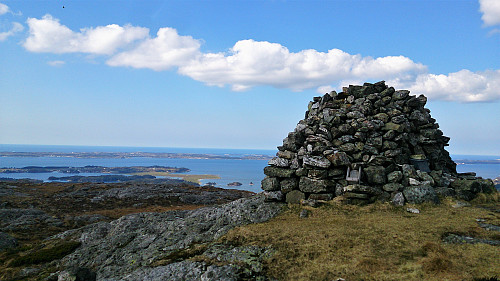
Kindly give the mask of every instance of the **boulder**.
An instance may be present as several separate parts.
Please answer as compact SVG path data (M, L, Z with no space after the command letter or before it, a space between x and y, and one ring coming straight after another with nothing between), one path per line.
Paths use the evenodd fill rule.
M281 192L284 194L285 194L292 191L298 188L298 179L296 178L284 178L280 183Z
M290 169L281 168L272 166L268 166L264 168L264 174L270 177L292 177L295 173L295 171Z
M386 183L385 167L381 166L369 166L363 170L366 176L366 179L368 183L372 184L381 185Z
M311 179L307 177L301 177L299 183L299 190L303 192L312 193L318 193L327 192L331 190L333 185L331 181L329 180L321 180Z
M440 202L438 197L434 189L429 185L421 185L417 186L409 186L404 188L403 193L404 197L405 197L407 202L415 204L420 204L426 202L431 202L437 204Z
M262 180L261 185L262 185L261 188L265 191L275 191L280 190L280 184L278 179L274 177L269 177L267 176Z
M294 190L292 191L287 193L286 196L286 202L289 203L294 204L298 204L303 200L305 199L305 194L302 192L298 190Z
M479 192L490 193L497 192L494 185L493 181L488 179L477 179L473 180L459 179L452 182L450 186L454 189L458 198L469 201L475 198Z
M303 163L306 165L308 165L314 167L323 168L327 168L331 165L330 161L326 158L322 156L313 156L305 155L303 159Z

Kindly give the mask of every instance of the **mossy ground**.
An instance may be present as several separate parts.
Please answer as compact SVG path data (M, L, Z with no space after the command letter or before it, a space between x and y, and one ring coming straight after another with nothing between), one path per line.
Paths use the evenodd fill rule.
M470 207L453 208L454 199L445 199L441 205L415 205L421 212L417 215L406 212L408 206L400 207L379 203L362 207L343 204L337 201L333 201L320 208L309 208L310 214L309 218L300 218L299 213L303 208L299 206L290 206L287 212L268 222L236 228L228 233L223 239L229 242L244 245L269 246L276 250L276 255L266 261L267 274L279 280L335 280L340 277L349 280L473 280L479 278L500 277L500 252L498 247L484 244L446 244L441 241L443 235L450 232L464 234L480 238L500 240L500 233L486 230L478 226L476 219L484 219L487 223L499 225L500 221L499 204L499 195L481 196Z

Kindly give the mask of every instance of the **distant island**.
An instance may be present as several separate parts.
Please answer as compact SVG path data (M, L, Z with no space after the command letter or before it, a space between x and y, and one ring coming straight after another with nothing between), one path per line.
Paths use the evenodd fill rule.
M466 164L500 164L500 159L488 160L476 160L462 159L461 159L454 160L454 162L459 165Z
M272 156L260 154L251 154L239 156L226 154L222 155L212 154L179 153L163 153L141 152L0 152L0 157L58 157L81 158L140 158L172 158L195 159L223 159L246 160L268 160L272 158Z
M200 179L219 179L219 175L201 174L185 174L191 171L190 169L182 167L152 166L111 167L97 166L72 167L65 166L28 166L20 168L12 168L6 167L0 168L0 174L21 173L50 173L55 172L67 174L93 173L104 174L113 174L111 175L87 176L49 177L48 180L55 181L80 182L115 182L136 181L140 180L145 181L153 181L161 182L166 180L158 177L165 177L177 179L181 179L185 181L200 184ZM3 180L10 181L15 179L3 178ZM130 175L132 176L125 176L122 174Z
M12 168L6 167L0 168L0 173L50 173L54 172L71 174L88 173L130 174L145 173L183 173L191 171L187 168L182 168L162 166L142 166L120 167L115 167L93 166L88 165L83 167L54 166L28 166L20 168Z

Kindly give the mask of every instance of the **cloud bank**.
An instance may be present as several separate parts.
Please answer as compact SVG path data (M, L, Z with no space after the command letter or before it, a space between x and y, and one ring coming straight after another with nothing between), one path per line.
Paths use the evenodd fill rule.
M29 35L23 45L30 52L71 53L75 52L108 56L106 64L116 67L148 68L157 71L162 71L174 68L181 74L210 85L222 87L229 85L233 91L243 91L258 86L268 86L299 91L312 88L324 92L350 82L355 83L366 81L386 80L388 84L409 89L416 94L424 94L433 99L466 102L494 101L500 99L500 91L494 91L500 88L500 70L473 72L465 69L445 75L428 73L426 66L403 56L389 56L375 58L358 54L350 54L338 49L333 49L323 52L311 49L293 52L281 44L264 41L242 40L235 43L227 52L211 53L203 53L200 49L202 41L189 36L179 35L175 29L170 27L160 28L154 37L149 36L149 29L130 25L120 26L115 24L81 29L78 33L71 30L49 15L45 15L42 19L29 18L27 22L29 27Z
M479 0L480 8L480 12L483 13L482 18L483 21L485 25L489 26L496 25L500 24L500 1L496 0Z
M67 27L60 24L58 20L49 15L44 15L42 19L30 18L26 21L29 27L29 36L26 40L23 45L28 51L35 52L64 53L72 53L77 52L93 54L105 54L109 55L115 52L119 48L128 45L134 41L148 37L149 29L141 27L136 27L129 25L123 27L115 24L81 29L80 32L74 32Z

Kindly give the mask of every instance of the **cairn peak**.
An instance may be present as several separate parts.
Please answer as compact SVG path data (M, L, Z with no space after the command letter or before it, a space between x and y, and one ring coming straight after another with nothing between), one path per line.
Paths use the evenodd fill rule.
M270 200L285 201L291 203L298 203L302 200L329 200L342 195L353 203L370 203L376 200L389 201L401 205L405 202L418 203L428 201L439 202L438 195L454 195L456 190L449 184L460 177L456 170L456 165L445 148L451 138L445 136L425 106L427 99L424 95L414 96L407 90L396 90L382 82L351 85L338 94L334 91L315 98L309 103L304 119L299 121L294 131L289 133L276 155L264 169L265 178L262 182L262 187Z

